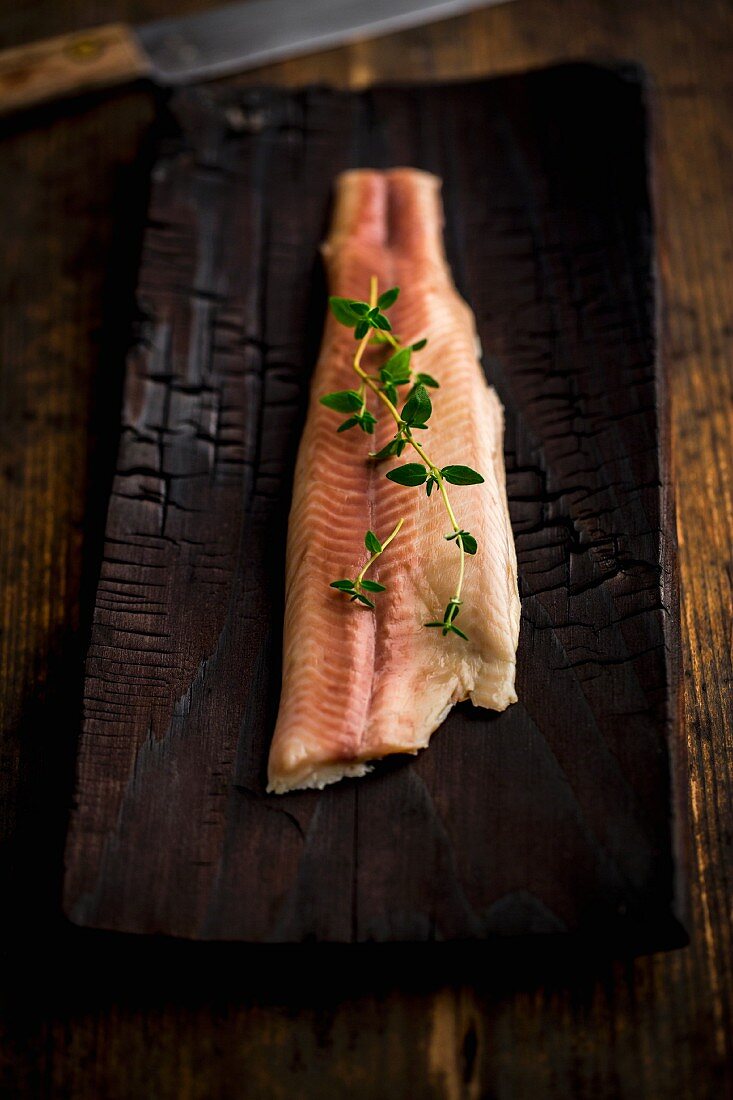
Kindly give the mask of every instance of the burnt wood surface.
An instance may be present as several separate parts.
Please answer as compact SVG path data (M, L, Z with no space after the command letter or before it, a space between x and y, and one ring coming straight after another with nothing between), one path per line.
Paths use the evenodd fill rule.
M156 158L138 287L136 337L128 359L121 444L112 493L87 666L76 800L67 852L66 910L73 922L117 930L264 942L437 940L568 932L650 949L684 942L675 911L672 808L679 761L676 593L662 374L656 354L652 234L643 84L637 69L571 66L487 82L341 93L325 89L180 92L172 104L173 122ZM265 766L279 692L285 534L293 466L326 300L317 249L327 227L333 177L346 167L415 164L443 178L447 250L457 284L475 312L489 376L505 404L508 486L523 602L516 705L500 716L466 705L456 709L421 756L384 762L369 779L279 797L265 794Z

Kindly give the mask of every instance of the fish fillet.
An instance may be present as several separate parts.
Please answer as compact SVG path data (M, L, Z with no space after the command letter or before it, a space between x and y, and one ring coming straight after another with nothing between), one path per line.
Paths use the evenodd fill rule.
M321 787L345 777L366 774L370 761L395 753L418 753L456 702L469 698L477 705L500 711L515 701L515 661L520 615L514 546L507 507L503 453L503 410L477 359L477 335L472 313L454 287L443 249L440 180L426 172L404 169L349 171L338 177L333 221L323 251L331 294L367 300L371 275L377 276L380 291L399 285L401 294L389 313L394 331L405 344L428 336L427 348L413 355L413 368L435 376L441 389L431 391L434 409L429 429L419 437L436 465L467 464L482 473L485 484L448 488L459 524L478 538L478 555L467 558L459 624L470 641L422 625L441 616L456 584L460 555L455 543L443 539L451 528L439 494L391 483L384 474L396 465L419 459L410 448L399 458L375 463L367 457L394 436L394 424L373 394L369 406L379 420L375 437L355 429L338 435L339 416L319 403L320 394L355 387L353 332L328 315L297 462L288 532L282 695L269 758L268 790L279 793L298 788ZM368 528L384 539L403 517L402 531L369 572L369 578L387 586L371 612L328 586L333 579L356 576L368 557L363 538ZM374 372L386 358L384 348L370 346L363 363Z

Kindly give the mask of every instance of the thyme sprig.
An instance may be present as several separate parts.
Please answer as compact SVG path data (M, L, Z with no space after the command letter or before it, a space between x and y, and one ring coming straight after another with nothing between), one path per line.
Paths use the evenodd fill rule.
M358 601L372 609L376 606L364 592L380 593L386 590L385 586L377 582L365 579L365 575L377 559L398 534L404 522L404 518L401 518L389 536L382 543L373 531L367 530L365 537L365 546L371 555L358 576L353 580L347 578L331 582L330 586L349 595L351 602Z
M428 388L437 389L440 385L432 376L412 370L412 355L426 346L427 338L404 346L395 335L386 312L397 300L400 287L394 287L378 295L377 277L372 276L369 302L340 297L329 298L330 309L340 323L353 329L357 343L352 366L360 381L358 389L335 392L321 396L320 402L331 409L349 414L336 430L343 432L357 426L367 434L374 434L376 419L366 406L367 389L374 393L396 423L396 435L380 450L369 455L375 461L401 456L407 447L411 447L422 461L407 463L389 470L385 477L398 484L417 487L425 485L427 497L437 488L447 512L452 529L444 538L456 543L460 554L459 571L455 590L441 619L425 623L425 627L440 628L443 636L453 633L466 640L468 636L454 624L461 608L466 556L476 555L478 547L476 538L459 525L445 485L467 486L483 483L482 475L466 465L449 465L439 468L412 433L426 430L433 410ZM397 533L402 525L402 520L377 551L378 539L370 532L375 544L365 543L373 556L355 581L345 579L330 584L371 608L375 606L363 591L384 591L384 587L364 580L364 573ZM375 375L367 372L361 363L369 343L389 345L393 352ZM400 388L407 385L411 387L399 410Z

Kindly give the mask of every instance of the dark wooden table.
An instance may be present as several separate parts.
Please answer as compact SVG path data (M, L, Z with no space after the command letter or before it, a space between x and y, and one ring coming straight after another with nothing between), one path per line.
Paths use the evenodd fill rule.
M144 86L33 111L0 124L2 271L0 606L2 611L0 877L2 940L0 1087L3 1096L106 1098L317 1097L724 1097L733 1084L725 1072L733 1051L731 888L732 659L733 433L733 5L721 0L519 0L463 19L261 70L249 82L365 84L379 79L484 76L571 58L631 58L647 65L656 84L659 242L664 305L663 342L669 373L680 548L686 713L690 758L691 946L683 951L620 963L570 955L491 961L476 950L442 958L426 973L424 955L384 948L379 959L340 952L324 976L318 954L156 942L79 932L65 925L59 910L61 861L79 719L81 674L113 460L133 265L145 194L132 167L157 104ZM4 45L120 17L140 20L164 13L164 0L73 0L17 5L6 0L0 22Z

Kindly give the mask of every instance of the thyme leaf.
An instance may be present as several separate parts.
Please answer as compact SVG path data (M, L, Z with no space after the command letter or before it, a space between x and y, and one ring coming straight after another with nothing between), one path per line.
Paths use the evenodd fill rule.
M380 310L385 310L391 307L397 299L400 291L400 287L394 287L378 295L377 304Z
M383 382L398 386L406 383L410 381L411 373L410 369L411 349L409 348L402 348L388 359L380 370L380 376Z
M407 463L388 472L385 477L394 482L406 486L418 486L424 483L428 477L428 473L425 467L418 463Z
M478 472L467 466L461 465L450 465L445 467L441 470L442 478L452 484L462 486L484 483L484 479Z
M346 413L360 411L363 403L363 399L361 395L355 391L351 390L334 392L324 395L319 398L321 404L333 410Z
M402 409L402 418L405 423L414 428L423 428L432 414L432 403L424 385L418 384L413 390Z

